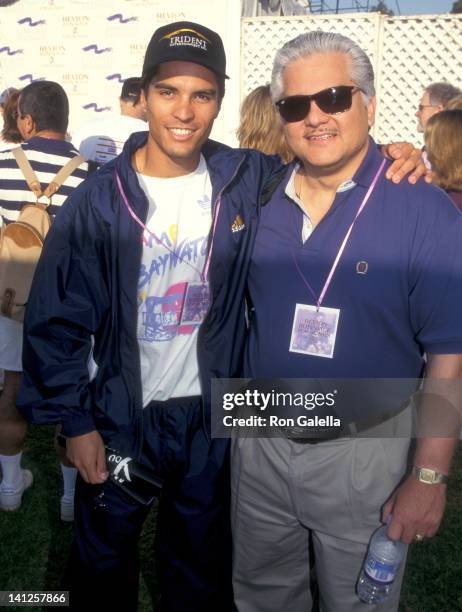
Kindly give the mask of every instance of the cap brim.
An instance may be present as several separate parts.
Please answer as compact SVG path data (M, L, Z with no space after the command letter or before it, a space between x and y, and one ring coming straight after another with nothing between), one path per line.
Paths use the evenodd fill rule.
M148 74L153 72L162 64L171 62L176 61L185 61L197 64L202 66L208 69L216 75L225 79L230 79L229 75L218 72L208 65L202 62L196 61L189 59L183 59L174 58L170 59L164 60L156 64L150 66L142 72L141 79L144 79Z

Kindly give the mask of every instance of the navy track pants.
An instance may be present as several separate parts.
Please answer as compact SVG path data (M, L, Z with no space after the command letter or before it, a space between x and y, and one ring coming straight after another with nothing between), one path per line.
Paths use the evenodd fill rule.
M231 572L231 544L229 510L229 449L227 440L207 440L204 432L199 398L185 398L151 403L144 410L144 440L142 460L164 478L164 487L159 503L155 544L157 581L161 597L161 604L155 607L156 612L233 611ZM75 497L75 536L64 586L69 588L71 610L94 609L129 612L137 610L139 568L137 546L142 526L149 509L130 499L112 481L102 485L88 485L79 477Z

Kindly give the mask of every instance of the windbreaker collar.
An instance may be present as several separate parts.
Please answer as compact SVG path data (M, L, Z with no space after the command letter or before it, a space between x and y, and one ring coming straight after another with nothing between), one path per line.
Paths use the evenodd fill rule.
M223 144L209 139L203 146L202 152L206 160L210 175L214 193L219 193L226 185L229 180L236 172L239 165L245 157L244 151L240 149L235 149Z
M242 150L232 148L212 140L208 140L203 146L201 151L205 158L210 175L214 193L220 192L235 172L245 155ZM145 145L148 137L149 132L135 132L127 140L121 153L115 161L115 168L119 175L128 199L141 218L145 218L147 210L139 210L141 202L145 202L144 193L139 185L135 170L133 169L131 160L136 150Z

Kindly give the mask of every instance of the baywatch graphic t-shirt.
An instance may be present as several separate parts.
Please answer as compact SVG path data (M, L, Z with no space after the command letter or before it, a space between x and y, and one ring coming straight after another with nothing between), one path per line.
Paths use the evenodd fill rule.
M198 324L181 324L181 318L188 284L201 282L201 275L205 266L207 243L211 222L211 198L212 188L205 160L202 155L197 169L189 175L168 179L149 177L138 173L138 180L149 201L149 209L144 237L144 245L138 287L138 323L137 330L140 349L144 407L152 400L163 401L173 397L186 397L200 394L200 389L196 351Z

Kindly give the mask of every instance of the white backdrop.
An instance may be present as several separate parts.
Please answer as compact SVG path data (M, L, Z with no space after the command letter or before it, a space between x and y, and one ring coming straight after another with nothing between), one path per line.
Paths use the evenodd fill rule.
M118 99L123 79L140 75L145 49L155 29L166 23L181 20L189 20L201 23L217 31L223 38L228 60L227 73L230 77L222 111L216 122L212 136L221 141L235 143L234 132L238 121L240 68L240 0L19 0L14 5L0 9L0 91L8 86L23 87L33 80L46 78L62 84L70 99L71 111L69 132L73 131L81 121L101 115L112 109L118 112Z

